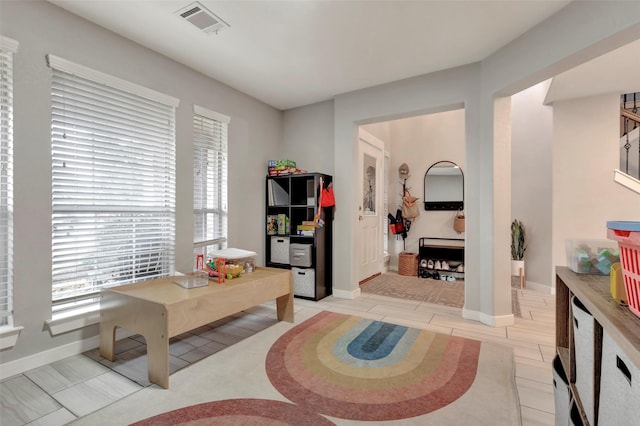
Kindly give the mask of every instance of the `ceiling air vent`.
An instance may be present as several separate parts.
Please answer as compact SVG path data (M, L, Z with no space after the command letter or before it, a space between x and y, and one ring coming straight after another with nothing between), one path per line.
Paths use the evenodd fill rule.
M200 2L195 2L177 11L176 14L188 21L192 24L206 33L215 33L230 26L227 23L204 7Z

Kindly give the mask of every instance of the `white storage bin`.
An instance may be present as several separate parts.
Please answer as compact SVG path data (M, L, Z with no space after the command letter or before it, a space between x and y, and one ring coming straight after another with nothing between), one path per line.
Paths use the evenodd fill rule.
M575 353L579 354L575 359L576 376L575 384L585 413L590 424L595 426L594 417L594 355L594 329L595 321L593 317L577 298L573 295L572 299L573 323Z
M290 265L293 266L309 267L312 266L312 244L305 244L291 243L289 250L289 255Z
M598 423L602 426L627 426L638 425L640 421L640 367L633 364L606 331L603 334L603 342L600 397Z
M294 288L294 295L313 298L315 297L315 273L314 269L304 269L300 268L292 267L293 280Z
M271 250L270 261L274 263L289 264L289 248L290 242L289 237L271 237Z
M554 391L555 413L555 425L558 426L560 425L565 426L569 425L569 414L571 406L571 401L568 381L560 359L557 354L553 361L553 381Z

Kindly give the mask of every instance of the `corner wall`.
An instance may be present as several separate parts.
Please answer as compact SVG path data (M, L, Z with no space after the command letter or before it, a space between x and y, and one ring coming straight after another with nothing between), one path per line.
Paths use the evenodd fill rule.
M551 293L554 281L552 254L552 196L553 174L552 168L553 130L553 110L551 106L543 105L549 82L543 82L516 94L512 98L511 193L511 218L521 220L525 225L527 236L527 249L525 253L526 269L526 278L531 287Z

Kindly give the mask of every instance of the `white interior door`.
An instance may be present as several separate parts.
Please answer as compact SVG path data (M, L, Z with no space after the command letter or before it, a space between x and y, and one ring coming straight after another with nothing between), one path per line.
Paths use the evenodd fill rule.
M383 246L383 236L382 227L384 210L383 205L384 192L383 187L383 171L384 143L361 129L359 135L359 153L358 157L359 195L358 216L359 222L358 235L359 282L382 272Z

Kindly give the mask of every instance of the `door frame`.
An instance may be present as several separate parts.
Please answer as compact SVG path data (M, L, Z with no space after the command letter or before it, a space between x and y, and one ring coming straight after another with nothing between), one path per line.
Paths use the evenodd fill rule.
M358 191L363 187L363 179L364 171L362 169L363 163L362 159L364 155L363 143L375 151L376 164L375 191L375 206L376 216L378 220L377 226L379 230L375 246L378 246L378 265L376 269L376 274L382 273L384 268L384 247L383 243L384 233L384 186L387 183L384 181L385 171L385 143L360 127L358 127L358 148L357 165L356 169L358 174ZM360 260L361 258L360 245L356 243L357 274L358 282L362 281ZM359 193L356 208L356 216L359 218L358 225L364 212L362 198ZM357 235L358 240L362 237L360 226L358 226Z

